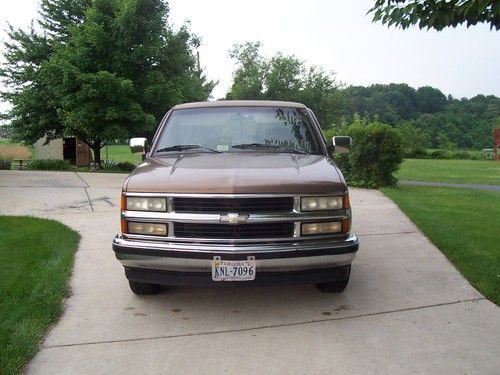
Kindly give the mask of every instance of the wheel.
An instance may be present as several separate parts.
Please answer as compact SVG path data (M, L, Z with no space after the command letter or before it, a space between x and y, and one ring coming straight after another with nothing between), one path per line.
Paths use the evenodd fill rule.
M345 279L338 281L331 282L321 283L316 284L316 286L321 292L328 293L338 293L343 292L346 288L349 281L350 273L351 269L351 265L349 265L347 272L347 276Z
M133 281L129 280L129 284L130 288L134 294L139 295L150 295L159 293L162 287L158 284L146 283Z

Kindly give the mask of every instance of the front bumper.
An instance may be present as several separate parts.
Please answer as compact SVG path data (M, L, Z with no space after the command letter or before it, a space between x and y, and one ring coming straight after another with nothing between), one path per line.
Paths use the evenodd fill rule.
M212 259L217 256L225 260L244 260L254 256L257 272L255 283L262 283L325 282L340 279L349 265L355 257L359 244L357 236L352 234L345 239L333 240L300 241L284 243L223 245L217 244L185 243L129 240L118 236L113 239L113 249L117 258L125 268L127 277L131 280L145 282L164 283L174 285L201 285L212 284L211 275ZM216 282L217 285L224 284L233 284L226 282Z

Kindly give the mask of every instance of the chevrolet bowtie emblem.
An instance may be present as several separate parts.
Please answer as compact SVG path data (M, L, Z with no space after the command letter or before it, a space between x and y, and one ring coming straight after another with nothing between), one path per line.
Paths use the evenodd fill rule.
M244 223L248 218L248 215L241 215L237 213L229 213L226 215L221 215L220 218L220 222L229 223L227 224L235 225Z

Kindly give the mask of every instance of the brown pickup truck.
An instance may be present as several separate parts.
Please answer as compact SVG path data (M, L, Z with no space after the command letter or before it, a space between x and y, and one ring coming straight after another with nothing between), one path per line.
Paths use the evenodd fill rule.
M351 145L350 137L334 137L331 145L326 144L316 117L310 109L299 103L274 101L218 101L177 105L165 115L149 148L145 138L134 138L130 141L132 152L145 152L145 159L124 182L121 203L121 234L115 237L112 245L116 256L123 265L132 291L137 294L152 294L161 290L161 285L231 285L297 283L314 283L323 292L341 292L347 287L352 263L359 245L357 235L350 233L351 213L347 186L341 172L329 156L331 152L348 152Z

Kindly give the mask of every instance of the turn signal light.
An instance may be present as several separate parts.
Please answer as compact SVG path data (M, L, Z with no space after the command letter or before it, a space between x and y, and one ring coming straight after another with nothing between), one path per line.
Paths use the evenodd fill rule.
M343 197L343 209L346 210L350 208L350 204L349 195L347 192Z
M348 218L342 220L342 233L347 234L350 232L351 220L352 219Z

